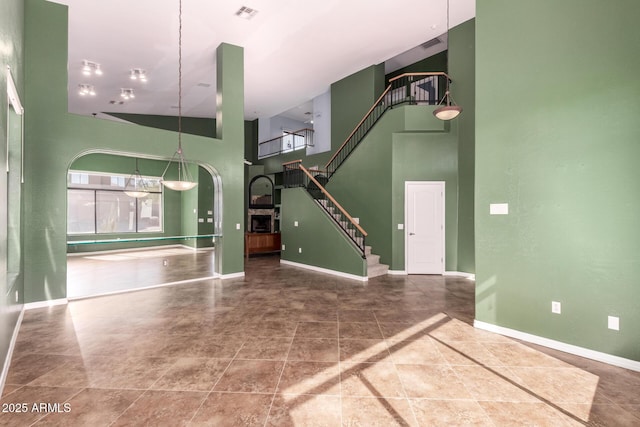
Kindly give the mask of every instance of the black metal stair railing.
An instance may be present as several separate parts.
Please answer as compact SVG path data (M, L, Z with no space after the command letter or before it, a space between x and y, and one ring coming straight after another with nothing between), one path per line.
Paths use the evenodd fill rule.
M365 253L365 239L367 234L362 228L327 191L324 186L328 180L328 175L326 171L313 170L308 170L301 165L301 161L297 160L283 164L283 183L285 188L304 187L311 196L316 202L329 216L352 242L358 247L363 257L366 258Z
M450 79L445 73L437 72L435 73L406 73L391 79L390 83L386 89L332 157L326 165L328 176L330 178L360 143L387 110L401 104L413 104L436 105L444 94L446 86L446 79Z
M315 144L313 143L314 129L305 128L295 131L290 132L286 131L282 133L284 135L265 141L258 143L258 159L262 159L268 157L284 153L291 152L304 147L311 147Z

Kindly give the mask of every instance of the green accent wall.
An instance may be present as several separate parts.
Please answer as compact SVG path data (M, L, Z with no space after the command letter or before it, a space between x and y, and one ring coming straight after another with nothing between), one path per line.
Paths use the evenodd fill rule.
M3 0L0 4L0 80L0 89L2 93L0 105L0 164L5 164L8 155L11 169L8 174L3 171L0 175L0 261L0 334L0 360L3 366L8 363L10 342L22 308L24 299L24 281L22 236L24 225L21 220L23 192L20 182L20 117L7 105L6 96L7 81L5 72L7 66L11 67L12 76L23 105L25 104L24 63L24 2L20 0ZM7 137L9 137L9 154L6 150ZM16 292L19 296L16 302Z
M381 262L389 265L391 270L405 271L404 258L404 232L397 229L397 224L404 224L404 182L426 180L445 181L446 193L445 241L446 255L445 261L447 270L457 270L457 206L458 202L457 179L457 132L449 132L449 124L435 118L432 113L435 107L408 105L388 110L349 157L332 177L326 188L351 215L360 219L360 224L368 234L366 241L380 257Z
M487 0L477 2L476 37L477 42L476 71L477 94L475 195L476 243L476 316L477 320L640 362L640 287L637 282L640 275L640 169L637 164L640 157L640 81L638 77L640 70L640 2L633 0L606 2L596 0L534 1ZM489 216L489 203L509 203L509 215ZM620 317L620 331L608 330L607 316ZM551 301L562 303L562 315L551 314Z
M391 219L389 227L391 231L391 256L390 269L405 271L405 230L397 230L397 224L405 224L405 181L445 181L445 266L447 271L456 271L458 263L458 218L459 214L458 171L458 155L457 132L401 132L392 134L392 148ZM422 109L424 113L430 114L432 110L427 112ZM377 246L372 252L377 253Z
M334 223L303 188L291 188L282 190L281 237L285 250L281 251L281 259L314 266L359 276L366 276L366 261L362 257L361 252L336 227ZM293 225L296 220L299 226ZM303 253L297 252L300 247Z
M29 302L62 298L66 296L66 172L73 160L90 152L124 153L144 157L167 160L176 151L177 137L175 132L67 114L67 7L41 0L25 1L25 71L26 103L25 185L25 232L24 251L30 255L25 260L25 300ZM217 107L217 139L193 135L183 135L182 142L187 160L195 160L213 175L222 194L216 213L222 222L217 271L223 274L242 272L244 268L242 230L236 230L235 224L243 222L244 177L243 168L244 142L243 95L243 53L241 48L223 43L217 50Z
M450 123L457 128L458 138L458 205L457 234L458 238L457 271L469 273L475 273L475 235L474 212L475 177L475 101L476 84L475 75L475 18L452 28L449 32L448 42L449 46L448 55L450 75L453 81L451 85L451 93L456 103L463 107L463 112Z
M166 130L177 131L178 127L178 116L149 115L111 112L105 112L105 114L140 125ZM209 118L187 117L181 117L181 128L183 133L203 136L212 138L216 138L216 126L215 119Z

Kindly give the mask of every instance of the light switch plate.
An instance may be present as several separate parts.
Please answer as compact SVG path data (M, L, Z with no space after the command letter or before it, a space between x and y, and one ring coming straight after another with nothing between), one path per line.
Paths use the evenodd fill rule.
M490 215L508 215L509 213L509 207L508 203L496 203L494 204L490 204Z
M403 230L404 228L404 224L397 224L397 229L399 230Z
M298 227L298 221L294 221L294 227Z
M619 331L619 317L612 316L608 316L608 328L614 330Z
M238 222L236 225L236 230L240 230L240 225Z

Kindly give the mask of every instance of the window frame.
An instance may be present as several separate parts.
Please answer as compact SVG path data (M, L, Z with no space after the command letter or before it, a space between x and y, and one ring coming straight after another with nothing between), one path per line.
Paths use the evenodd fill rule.
M141 206L140 202L148 196L137 198L132 197L125 194L125 188L105 188L99 184L91 184L89 176L108 177L110 182L121 183L123 177L125 186L130 175L93 171L69 170L67 176L67 235L72 236L103 235L134 234L160 234L165 232L165 206L164 189L162 185L157 186L158 190L149 190L149 194L159 194L159 214L160 218L158 226L159 230L152 230L148 231L140 230L141 216L140 218ZM134 203L134 216L135 230L127 231L98 231L98 213L99 209L98 202L98 192L106 192L119 193ZM93 217L93 231L81 232L69 232L69 190L92 193ZM142 176L143 179L158 180L162 177L148 176ZM79 176L79 182L72 183L74 174Z

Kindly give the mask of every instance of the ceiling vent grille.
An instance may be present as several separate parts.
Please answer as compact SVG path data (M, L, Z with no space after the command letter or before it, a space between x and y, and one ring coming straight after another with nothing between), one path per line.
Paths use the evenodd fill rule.
M420 45L425 50L442 43L442 41L438 38L434 38Z
M243 6L234 14L237 16L241 18L246 19L248 20L253 18L258 12L257 10L256 10L249 7Z

